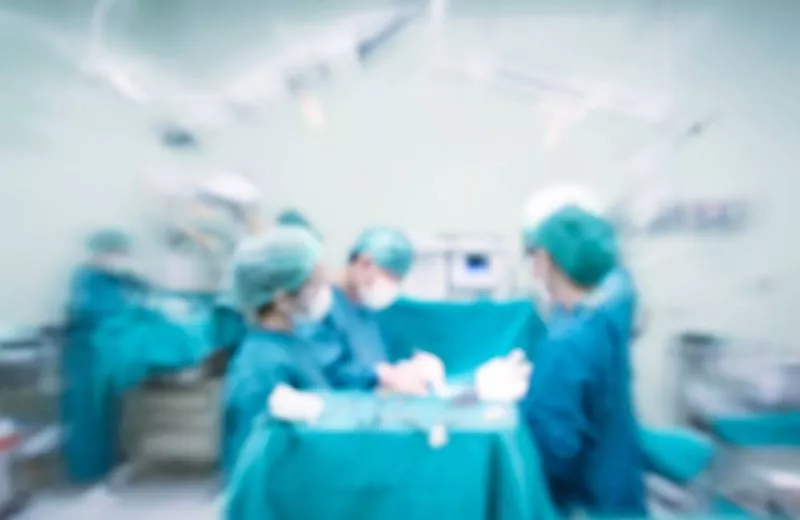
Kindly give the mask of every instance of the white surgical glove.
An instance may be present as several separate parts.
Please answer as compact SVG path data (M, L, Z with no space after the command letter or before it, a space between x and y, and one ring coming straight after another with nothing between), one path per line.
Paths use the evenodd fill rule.
M410 361L417 369L425 381L431 388L436 395L441 395L445 393L446 387L446 375L445 366L442 360L436 355L422 351L417 351L412 357Z
M513 402L523 398L528 389L532 368L521 350L514 350L507 356L490 359L479 368L476 373L476 392L479 399L483 401L496 402Z
M267 406L270 414L275 418L286 421L293 422L303 422L312 423L317 421L324 410L324 401L320 396L305 392L298 391L288 385L278 384L270 394L267 401Z
M410 361L404 361L393 365L382 363L378 365L377 372L381 388L399 394L421 396L427 395L428 391L427 383L417 366Z

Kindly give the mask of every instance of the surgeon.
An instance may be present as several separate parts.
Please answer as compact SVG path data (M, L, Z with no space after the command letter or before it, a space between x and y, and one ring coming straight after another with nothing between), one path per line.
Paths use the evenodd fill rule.
M624 265L620 264L607 275L594 291L593 300L604 310L614 326L616 332L627 346L641 331L637 322L638 298L635 282L630 272ZM571 205L577 206L591 214L602 217L604 212L602 202L589 190L579 185L560 184L547 187L532 194L527 203L524 212L526 229L533 229L557 211ZM556 305L548 310L557 319L561 309Z
M255 417L267 409L268 396L281 384L302 391L324 388L328 386L325 376L312 356L308 342L295 333L295 323L318 321L330 311L332 300L331 288L326 280L320 261L320 242L307 231L299 227L275 227L262 236L248 241L235 253L233 264L233 285L236 302L248 320L248 329L241 345L231 361L225 383L225 431L224 462L226 471L230 473L241 446L248 435Z
M376 313L390 306L400 295L400 284L411 268L414 258L413 245L402 232L394 228L379 227L366 230L360 235L350 252L348 263L341 285L333 290L333 305L331 311L312 336L317 356L333 388L347 390L371 390L379 387L401 394L423 395L428 391L424 370L419 370L415 359L397 364L388 363L387 347L377 319Z
M594 306L591 293L618 265L618 254L613 230L608 222L575 206L568 206L556 211L539 225L525 230L523 246L532 260L533 276L548 294L547 301L562 308L559 318L551 320L546 337L537 352L534 372L527 394L521 403L522 413L539 448L543 467L554 503L566 515L581 511L591 516L621 518L645 515L644 465L632 395L630 371L624 356L624 342L605 315Z
M135 304L145 286L130 274L131 245L128 236L121 231L109 229L95 232L85 241L89 260L74 273L68 294L66 340L63 352L62 366L64 380L61 409L65 437L64 450L66 472L72 481L86 483L102 477L115 465L117 454L117 414L112 403L96 403L94 383L97 359L93 339L95 331L103 324Z

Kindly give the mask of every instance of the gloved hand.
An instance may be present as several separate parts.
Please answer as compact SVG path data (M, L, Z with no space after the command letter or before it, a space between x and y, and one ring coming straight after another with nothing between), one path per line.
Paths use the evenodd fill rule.
M324 410L324 402L322 398L314 394L298 391L288 385L278 384L270 394L267 400L267 407L271 416L277 419L292 422L305 422L312 423L318 420Z
M476 373L476 391L478 398L484 401L501 402L512 402L521 399L527 392L533 367L527 359L522 351L517 349L506 356L493 358L479 367Z
M389 391L401 394L421 396L427 395L428 391L428 386L425 378L417 366L409 360L392 365L388 364L380 364L377 369L380 387Z
M409 361L419 373L427 385L435 394L440 395L444 393L446 386L446 376L445 365L439 357L433 354L422 351L417 351Z

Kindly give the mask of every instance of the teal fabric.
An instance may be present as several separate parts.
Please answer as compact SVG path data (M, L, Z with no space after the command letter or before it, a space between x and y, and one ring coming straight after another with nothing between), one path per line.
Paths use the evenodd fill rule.
M119 394L134 388L153 375L178 371L198 364L215 351L216 346L212 341L214 330L211 310L202 310L180 318L169 317L160 311L138 306L129 310L110 320L97 330L94 339L97 360L96 387L99 398L107 391Z
M712 514L705 518L720 520L725 519L740 519L744 520L748 519L757 518L755 515L749 514L746 510L729 500L722 497L718 497L713 502L711 508L712 510Z
M229 520L307 520L329 520L379 518L383 520L485 520L549 519L556 517L540 474L538 456L526 431L519 423L514 407L503 408L500 418L487 418L485 405L461 405L395 398L384 399L367 395L325 394L326 410L319 423L313 426L292 426L273 423L264 418L256 425L242 452L226 492L225 517ZM436 449L429 446L428 433L435 424L443 424L448 432L448 444Z
M641 428L642 445L646 455L648 467L651 471L675 483L683 485L691 482L709 469L714 459L716 448L711 440L685 429L677 428Z
M95 337L98 330L124 313L139 299L140 287L130 278L110 273L90 267L81 267L76 271L71 283L68 297L66 341L62 353L61 364L63 387L60 403L61 420L65 437L63 446L65 466L68 478L75 482L91 482L103 477L117 460L116 421L117 412L113 401L96 399L95 382L100 369Z
M74 326L71 330L64 361L64 371L67 378L63 400L67 435L66 451L69 475L74 480L83 482L96 480L107 475L118 461L118 448L119 396L139 385L151 376L173 372L195 366L211 355L219 345L213 341L215 327L210 306L200 305L183 317L168 316L162 311L140 305L121 305L113 313L107 311L105 317L92 327ZM110 304L107 298L88 301Z
M261 329L254 326L249 329L241 346L231 360L225 380L222 466L224 475L228 477L244 442L251 430L254 419L264 410L268 397L277 385L283 384L299 390L319 390L328 388L325 375L313 356L312 352L305 340L291 333Z
M646 510L644 480L646 464L640 444L639 427L634 408L629 368L626 361L627 341L612 333L610 322L604 314L588 307L579 307L549 326L547 337L538 347L539 351L534 359L535 370L527 394L521 403L525 421L537 443L554 503L566 515L577 507L603 517L634 516L644 514Z
M413 245L401 231L393 228L378 227L368 229L360 235L350 252L351 258L364 254L369 256L376 265L400 278L404 278L411 269L414 259Z
M725 442L735 446L748 447L795 447L800 446L800 412L775 412L755 415L723 417L716 418L712 423L712 431Z
M215 305L213 313L213 343L219 348L233 352L237 350L243 339L247 330L247 325L246 320L242 314L233 308L227 305Z
M478 365L494 356L506 354L515 348L523 349L533 359L535 348L546 332L545 325L530 300L516 300L504 302L480 301L467 303L453 302L428 302L412 300L400 300L377 316L385 339L389 357L394 360L401 359L411 355L416 348L437 354L444 362L450 375L462 375L475 369Z
M333 303L330 311L323 321L305 330L296 328L297 333L310 339L310 344L332 387L338 390L370 390L378 385L376 366L387 359L387 348L375 311L363 307L351 300L345 292L338 288L333 288Z

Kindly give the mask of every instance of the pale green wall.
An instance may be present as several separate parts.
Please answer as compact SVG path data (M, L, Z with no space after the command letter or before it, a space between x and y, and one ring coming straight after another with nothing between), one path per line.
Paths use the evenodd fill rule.
M110 220L128 224L144 232L147 208L139 177L149 169L189 164L233 164L257 175L274 209L289 204L304 208L324 232L331 260L339 260L356 231L378 221L425 232L480 229L516 235L521 205L530 189L557 179L590 181L611 196L621 188L620 161L627 153L653 137L652 127L598 114L577 128L557 150L546 154L541 147L543 120L532 99L434 77L423 63L431 48L424 25L408 30L366 71L345 76L321 95L330 123L326 133L311 133L293 104L270 107L260 121L219 134L205 149L205 159L180 159L165 153L154 142L151 117L126 106L111 94L86 85L67 65L52 58L18 27L0 30L0 93L5 101L0 126L1 210L5 240L0 311L8 322L36 320L58 312L65 271L78 255L77 241L85 230ZM677 238L632 245L630 256L653 316L648 334L636 348L640 398L648 418L666 417L665 396L669 388L667 338L678 326L697 325L791 345L800 285L800 248L792 239L800 177L795 172L800 156L795 142L800 128L800 33L800 3L791 1L721 1L659 2L568 2L504 4L494 8L458 1L443 34L448 46L457 51L486 46L536 62L622 82L641 89L667 85L674 89L678 120L719 110L720 122L669 159L679 193L748 192L757 211L751 232L732 238ZM306 2L290 9L251 2L226 2L223 14L213 11L211 2L152 1L116 11L112 34L117 45L144 50L192 82L208 86L257 52L268 52L280 23L320 16L322 3ZM87 2L39 2L16 3L79 34L85 25ZM657 22L666 15L678 16L674 31L705 19L690 46L662 43ZM760 278L774 279L771 291L756 291Z

